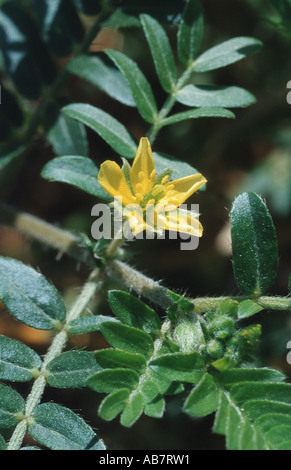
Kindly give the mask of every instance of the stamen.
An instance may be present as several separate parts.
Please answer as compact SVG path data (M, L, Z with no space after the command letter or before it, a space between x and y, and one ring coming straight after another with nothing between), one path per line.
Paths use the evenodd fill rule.
M155 169L153 170L152 171L150 175L150 179L155 180L156 176L156 170Z
M167 186L167 193L170 191L172 191L174 187L174 184L171 184Z
M153 188L152 192L152 196L155 198L159 198L163 196L164 196L165 192L165 188L161 185L157 185Z
M161 184L165 184L167 181L169 177L169 175L165 175L162 180L161 183Z
M155 199L150 199L147 204L151 205L155 204Z

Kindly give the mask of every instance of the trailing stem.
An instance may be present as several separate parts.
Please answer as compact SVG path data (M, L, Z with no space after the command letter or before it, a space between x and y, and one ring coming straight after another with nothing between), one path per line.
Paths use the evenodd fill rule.
M46 384L47 365L62 352L66 345L68 338L67 326L69 322L79 317L86 309L98 290L101 286L100 274L99 270L94 270L91 274L88 280L77 299L68 313L65 321L61 330L56 334L48 351L44 358L41 368L31 390L26 402L25 413L21 418L13 433L8 446L6 450L17 450L20 448L28 426L33 421L32 414L36 406L40 403Z

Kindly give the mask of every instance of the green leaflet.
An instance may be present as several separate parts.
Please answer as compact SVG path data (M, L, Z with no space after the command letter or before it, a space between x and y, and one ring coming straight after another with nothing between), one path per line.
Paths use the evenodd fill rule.
M115 369L105 369L97 372L88 379L87 384L91 389L97 392L102 393L110 393L122 389L126 388L129 390L133 390L137 385L139 381L139 377L137 372L129 369L121 368Z
M262 307L251 300L249 299L248 299L241 302L240 303L238 307L238 318L241 319L250 317L264 309Z
M160 395L159 395L151 402L145 405L144 409L144 413L148 416L154 418L160 418L163 416L165 409L165 399Z
M197 0L189 0L185 7L183 17L179 27L178 36L178 55L181 62L186 67L192 63L196 56L199 50L203 36L204 24L203 11L200 2Z
M289 448L288 437L289 427L291 423L290 384L282 383L283 375L271 369L233 369L219 375L218 379L223 386L220 390L218 409L215 419L213 430L217 433L226 435L226 445L229 450L261 450L285 448Z
M14 390L6 385L0 384L0 428L9 428L17 425L19 413L24 413L25 409L25 402L23 398Z
M106 348L108 349L99 350L95 352L95 358L98 365L103 368L127 368L132 369L136 371L141 374L145 370L146 366L146 361L143 355L139 354L126 352L116 349Z
M177 80L177 71L171 47L167 36L161 25L155 19L148 15L142 14L140 18L151 52L157 73L162 86L166 92L171 94L175 88Z
M126 325L135 327L148 333L154 338L160 330L161 326L161 322L158 316L153 309L152 309L143 302L130 294L122 291L113 290L109 292L108 297L109 302L112 312Z
M212 375L206 373L194 389L190 393L187 398L184 404L183 409L184 411L192 416L200 417L205 416L211 413L217 409L218 403L218 388Z
M41 367L42 362L37 353L27 346L16 340L0 335L0 380L9 380L15 382L23 382L28 381L34 378L34 372Z
M118 101L128 106L136 106L133 96L129 87L121 72L112 67L108 67L99 57L93 56L82 55L74 58L75 59L70 60L67 66L67 70L71 73L76 75L79 77L84 79Z
M205 363L199 354L195 351L190 353L180 353L182 352L174 353L164 354L155 359L150 362L150 366L154 372L172 381L183 381L193 383L199 382L205 370Z
M158 112L156 102L151 87L149 83L135 62L119 51L113 50L104 51L115 64L118 67L125 77L131 90L133 96L136 103L137 108L144 120L150 123L154 122Z
M32 415L34 421L28 427L29 434L38 442L53 450L105 450L104 444L82 418L70 410L62 406L52 403L44 403L37 406Z
M47 330L54 329L56 323L65 319L65 307L62 299L56 289L40 274L33 269L16 260L8 258L0 258L0 298L12 315L18 320L34 328Z
M64 388L73 388L85 386L88 378L93 374L100 369L95 360L94 353L87 351L73 351L67 351L59 355L48 364L47 369L48 374L47 377L48 384L53 387Z
M68 105L61 110L69 116L83 123L99 134L115 151L117 153L127 158L134 158L136 151L136 143L123 125L110 115L104 111L91 105L82 103Z
M195 85L191 84L185 86L177 92L175 96L177 101L187 106L192 107L215 107L231 108L238 107L246 107L255 103L256 99L250 92L242 88L233 86L200 85Z
M86 157L88 156L88 144L87 137L84 125L81 123L64 114L60 113L57 118L53 125L49 130L47 134L47 138L53 147L57 155L76 155Z
M74 186L98 198L106 200L111 200L111 197L103 189L99 184L97 179L99 171L94 162L88 158L80 156L64 156L55 158L48 162L43 168L41 174L42 177L50 181L66 183Z
M130 392L127 388L123 389L120 389L113 392L108 395L104 399L101 403L98 410L98 414L103 420L110 421L116 417L120 413L121 413L124 408Z
M163 119L159 125L162 127L186 120L191 119L214 117L227 118L234 119L235 115L229 110L217 107L201 107L203 108L193 109L189 110L175 114L167 118Z
M130 353L136 353L144 355L147 358L149 358L153 352L154 347L153 342L151 336L144 332L136 328L131 327L119 323L109 322L105 322L101 324L101 331L106 340L114 347Z
M233 265L236 282L243 293L247 295L260 295L266 291L272 284L276 276L278 263L278 250L275 229L270 215L266 206L260 197L253 193L243 193L235 199L230 215L231 227L232 243Z
M118 322L117 318L106 316L98 315L87 316L76 319L70 322L68 326L68 330L70 334L81 334L96 331L100 331L102 323L111 321L114 322Z
M138 393L132 393L127 401L125 406L121 414L121 416L120 421L123 426L127 427L131 427L138 419L142 413L144 408L144 401L143 397L141 393L137 392Z
M217 69L228 65L238 61L244 58L250 54L258 52L261 49L262 45L261 41L250 37L236 37L211 48L199 56L193 63L192 67L195 72L204 72Z

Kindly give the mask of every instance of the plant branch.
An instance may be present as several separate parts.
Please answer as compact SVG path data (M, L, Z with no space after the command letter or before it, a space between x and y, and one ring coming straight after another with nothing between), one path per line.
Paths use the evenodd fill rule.
M27 213L18 212L6 205L0 204L0 224L7 224L31 239L36 240L72 257L76 260L85 264L91 267L94 266L94 259L89 249L83 245L81 237L59 228ZM123 262L119 260L112 258L115 251L119 246L120 239L114 239L108 249L110 256L102 274L107 278L116 281L128 290L144 297L166 311L174 303L166 287ZM194 307L194 312L201 314L209 310L214 310L226 299L232 298L234 300L241 301L252 297L242 296L225 296L223 297L210 297L190 299L193 303ZM262 296L253 300L265 309L274 310L287 310L291 308L291 301L290 297Z
M84 286L79 296L67 314L65 322L62 329L56 334L48 351L44 358L39 374L34 383L26 402L25 413L16 427L13 433L7 448L7 450L17 450L21 447L28 425L33 422L33 418L32 413L41 400L46 385L47 365L62 352L66 345L68 338L67 326L69 322L79 317L88 306L90 302L100 287L102 283L100 279L100 272L97 268L91 274L87 282Z
M155 141L163 121L168 115L176 102L176 95L179 90L186 84L191 75L193 71L193 66L192 64L187 68L186 68L184 72L181 76L176 85L175 89L171 95L169 95L159 113L156 121L150 128L147 134L148 139L150 140L151 144Z

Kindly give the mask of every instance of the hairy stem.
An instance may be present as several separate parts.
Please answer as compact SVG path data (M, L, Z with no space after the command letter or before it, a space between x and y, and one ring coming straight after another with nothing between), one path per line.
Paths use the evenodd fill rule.
M94 265L94 260L89 250L83 246L81 238L46 222L29 214L18 212L0 203L0 223L8 224L25 235L71 256L75 259L90 266ZM116 281L126 289L134 291L137 295L141 295L166 310L173 304L173 300L169 295L167 289L158 282L147 276L123 262L112 258L115 251L120 245L120 239L114 239L108 249L110 257L104 270L105 277ZM214 310L222 302L230 297L235 300L240 301L250 298L246 296L226 296L222 297L210 297L191 299L194 305L194 311L201 314L209 310ZM287 297L267 296L262 296L253 300L264 308L272 310L287 310L291 308L291 299Z
M84 286L79 296L68 313L62 329L56 334L48 351L44 359L38 376L33 385L26 402L25 413L21 420L16 427L13 433L7 448L7 450L18 450L21 446L29 424L31 423L33 419L32 414L35 408L40 402L46 386L46 381L47 365L62 352L66 345L68 339L67 326L69 322L79 317L87 307L101 285L100 274L99 270L94 270L91 274L87 282Z

